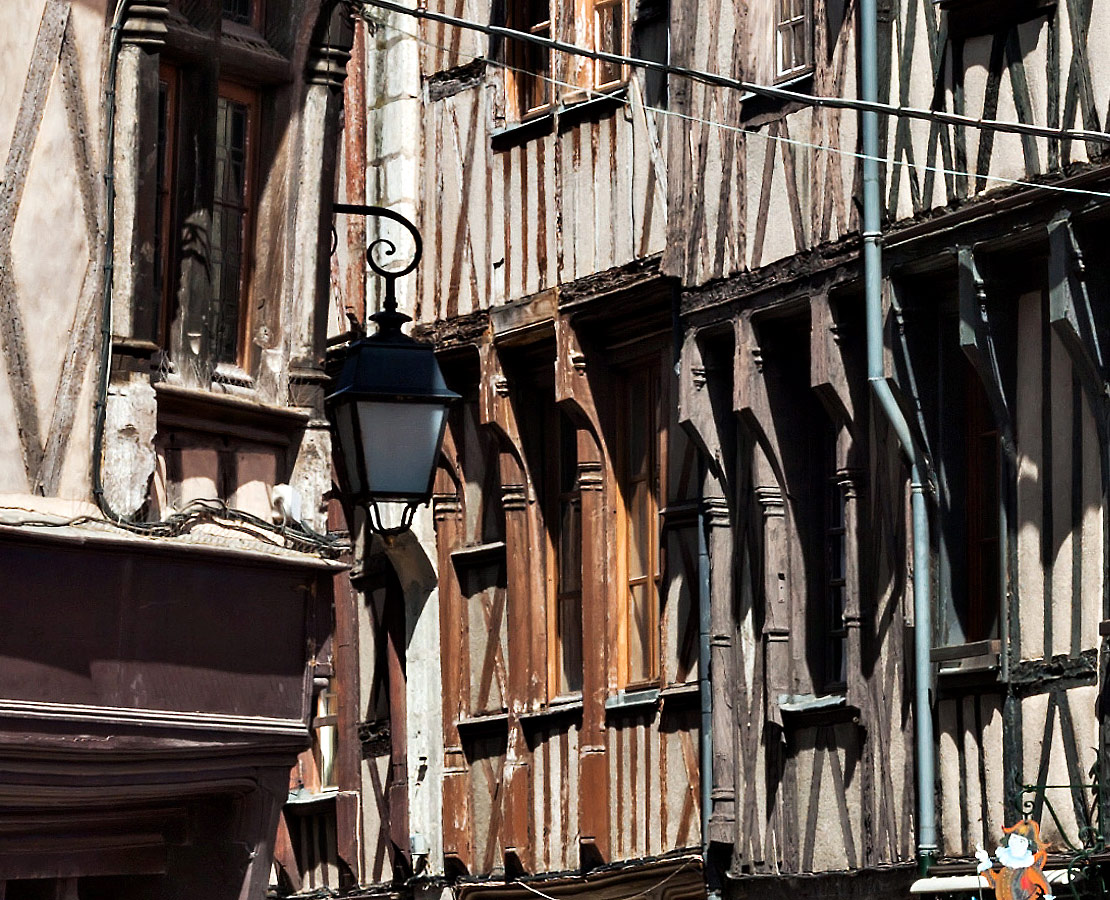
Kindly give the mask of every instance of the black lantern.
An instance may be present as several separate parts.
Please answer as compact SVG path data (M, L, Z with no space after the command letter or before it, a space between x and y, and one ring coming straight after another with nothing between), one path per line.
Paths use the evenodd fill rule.
M383 238L372 242L366 254L368 265L386 281L383 309L369 318L378 325L377 333L356 339L347 346L325 406L333 434L333 452L342 488L352 502L368 506L371 528L383 533L407 529L417 507L429 499L446 424L448 407L460 397L447 387L430 344L419 342L402 333L401 325L411 319L396 309L395 280L414 270L422 254L422 241L414 225L397 212L379 207L336 205L335 211L379 216L402 223L412 234L416 248L412 261L402 269L390 271L379 266L373 255L380 246L388 256L396 252L395 244ZM406 501L406 508L399 529L385 529L376 515L376 501Z

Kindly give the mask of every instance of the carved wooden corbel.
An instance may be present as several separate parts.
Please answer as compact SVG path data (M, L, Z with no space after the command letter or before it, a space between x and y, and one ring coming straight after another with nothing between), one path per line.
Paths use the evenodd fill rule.
M678 417L679 423L699 447L708 466L718 480L726 483L729 481L722 442L722 430L734 428L731 415L726 422L718 416L713 400L716 385L711 383L710 366L705 358L697 331L690 331L685 335L680 358Z
M735 320L734 392L733 403L734 410L757 443L761 446L774 475L775 481L780 485L785 483L781 467L782 455L763 375L763 362L762 351L749 315L740 315Z
M810 298L810 354L811 362L810 383L834 421L855 430L855 410L843 354L844 350L841 340L841 328L827 294L818 294Z

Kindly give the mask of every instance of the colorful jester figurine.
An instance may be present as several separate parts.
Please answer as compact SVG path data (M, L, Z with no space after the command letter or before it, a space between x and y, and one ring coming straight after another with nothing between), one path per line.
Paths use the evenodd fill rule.
M1006 844L996 848L996 856L1001 868L995 869L988 853L981 845L977 846L975 855L979 862L978 871L993 885L997 900L1054 900L1050 887L1043 873L1043 866L1047 858L1047 845L1041 842L1038 823L1031 819L1022 819L1009 828L1003 829L1007 836Z

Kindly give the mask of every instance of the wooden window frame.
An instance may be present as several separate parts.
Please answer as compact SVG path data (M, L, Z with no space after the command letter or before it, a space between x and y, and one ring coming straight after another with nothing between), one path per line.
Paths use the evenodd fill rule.
M218 347L213 356L214 363L249 369L250 360L251 306L250 300L253 269L253 247L255 216L257 204L256 188L258 161L258 140L260 124L260 96L257 90L237 82L220 80L217 91L217 116L219 100L226 100L246 107L248 112L245 154L242 211L241 257L238 284L238 312L233 360L220 358ZM213 194L213 217L222 202Z
M549 50L543 49L546 56L546 73L526 66L530 54L539 45L517 40L508 40L507 96L508 106L512 111L514 120L525 121L546 114L554 108L556 95L554 79L554 56ZM509 0L510 4L508 19L510 28L539 36L551 37L554 31L555 21L551 0L548 0L548 19L532 22L523 20L522 6L527 0ZM533 80L545 83L545 102L535 106L527 106L525 96L527 83Z
M660 601L662 573L661 532L659 519L660 498L665 496L663 481L665 469L666 424L660 413L663 397L661 371L657 360L653 359L623 374L620 381L617 447L618 454L617 477L620 501L617 505L618 587L620 594L616 607L619 611L617 634L619 685L621 689L659 686L662 677L661 668ZM631 436L631 390L636 380L642 380L648 389L646 406L652 412L647 437L647 497L644 575L633 578L629 573L631 530L631 486L628 468ZM648 671L634 678L631 667L629 630L633 613L631 595L633 581L645 587L644 607L647 613Z
M1000 433L984 389L973 367L966 363L964 435L966 459L966 585L964 617L964 643L972 643L997 637L1002 588L999 569L1001 538L998 505L1001 496L1000 459ZM993 576L984 579L984 567L994 556ZM987 548L994 545L993 555ZM993 509L989 504L993 498Z
M773 0L775 8L774 64L775 82L780 83L803 77L814 70L814 0ZM804 29L804 59L800 62L793 60L793 66L784 66L784 55L787 35L792 39L799 28ZM796 2L802 2L802 14L787 11L787 7Z
M316 711L312 724L313 739L312 753L316 766L320 792L337 789L336 768L338 756L338 691L335 678L329 678L327 687L321 690L316 696Z
M547 664L548 702L570 701L582 697L583 655L581 609L582 590L581 505L581 490L577 477L577 428L557 406L552 404L545 412L544 434L558 436L554 458L546 460L544 514L550 524L547 530L547 631L548 641ZM578 601L578 687L564 690L562 684L564 650L563 633L560 627L564 605ZM567 590L562 582L566 538L563 514L565 505L577 503L578 507L579 526L576 551L579 572L577 589ZM574 446L574 473L572 482L568 487L564 480L568 463L563 428L571 429Z
M833 474L827 478L824 521L826 638L823 690L827 693L841 692L847 688L847 627L844 620L844 612L849 586L848 578L849 532L848 486L836 470L834 455L833 462ZM840 563L833 558L839 549ZM839 604L835 599L839 590Z
M557 85L555 79L555 55L546 50L546 73L526 67L528 48L524 41L509 40L507 52L509 67L506 71L506 100L513 119L523 122L550 113L557 105L560 87L567 102L576 102L591 93L611 93L627 85L631 74L629 65L620 65L617 77L603 80L603 68L609 64L596 59L576 69L567 79L576 85ZM616 10L620 17L620 31L618 44L611 52L627 56L631 41L630 0L575 0L576 21L586 21L588 34L581 37L582 43L600 50L601 16L608 10ZM561 30L557 16L558 7L549 1L547 19L534 22L522 21L521 0L515 0L516 5L511 5L507 20L510 28L549 38ZM526 107L526 84L529 79L546 79L545 103Z
M600 10L618 8L621 16L621 30L619 46L612 51L618 55L626 55L630 44L629 0L593 0L592 24L593 28L593 48L600 51ZM602 66L606 65L602 60L594 60L592 71L592 90L600 92L615 91L628 83L630 72L628 65L621 65L618 78L602 82Z

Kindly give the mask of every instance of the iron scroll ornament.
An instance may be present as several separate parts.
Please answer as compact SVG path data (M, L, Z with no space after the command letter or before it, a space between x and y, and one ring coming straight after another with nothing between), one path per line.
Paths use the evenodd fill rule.
M380 248L383 256L391 257L397 253L397 245L389 238L379 237L369 244L365 253L366 261L371 270L385 280L385 293L382 310L369 318L378 325L381 332L395 336L400 333L400 327L411 318L398 311L395 287L396 280L414 271L421 259L423 244L421 236L415 225L401 214L391 209L374 205L348 204L334 203L333 212L339 214L370 216L388 219L401 225L408 231L414 242L413 258L401 269L387 269L377 262L376 257Z

